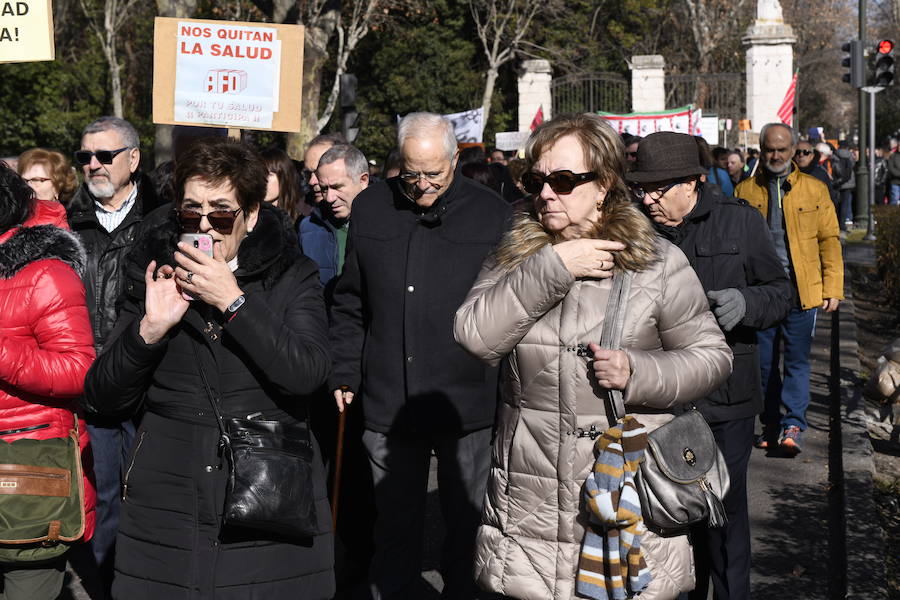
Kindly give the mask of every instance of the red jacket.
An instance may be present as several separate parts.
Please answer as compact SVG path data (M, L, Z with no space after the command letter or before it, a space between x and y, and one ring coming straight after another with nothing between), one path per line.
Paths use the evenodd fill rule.
M25 225L0 234L0 432L40 426L30 431L5 435L0 438L8 442L23 438L42 439L66 436L73 426L73 413L83 389L84 377L94 358L93 341L83 286L78 273L85 263L84 253L76 236L50 224L59 222L59 213L64 217L52 204L39 201ZM86 424L79 418L80 441L85 477L86 524L84 540L90 539L94 531L96 494L93 482L93 463Z

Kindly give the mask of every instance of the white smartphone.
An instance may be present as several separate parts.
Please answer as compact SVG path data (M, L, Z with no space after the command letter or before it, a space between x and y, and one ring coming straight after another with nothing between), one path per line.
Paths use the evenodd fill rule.
M199 250L211 258L213 257L213 239L210 234L202 233L184 233L179 236L179 241ZM192 301L197 299L186 292L182 291L182 296L185 300Z
M213 239L210 234L202 233L184 233L180 235L179 241L199 250L211 258L213 257Z

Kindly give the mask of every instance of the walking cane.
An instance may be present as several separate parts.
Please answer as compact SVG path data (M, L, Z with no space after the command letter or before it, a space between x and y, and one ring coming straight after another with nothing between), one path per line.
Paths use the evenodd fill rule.
M339 413L339 418L336 445L335 462L335 466L332 484L332 513L333 531L336 531L342 467L344 436L347 412L349 406L345 403L343 411ZM339 387L342 392L349 391L349 387L345 385Z

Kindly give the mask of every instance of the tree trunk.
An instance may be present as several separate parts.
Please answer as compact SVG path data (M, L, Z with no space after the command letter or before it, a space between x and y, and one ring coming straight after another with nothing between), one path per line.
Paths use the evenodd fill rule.
M482 101L483 113L483 121L482 119L483 128L487 127L488 120L490 113L492 98L494 89L498 75L498 68L495 66L491 66L487 69L485 87Z
M336 11L332 18L323 18L320 25L306 28L305 33L301 106L301 131L297 133L290 133L287 137L287 154L297 160L302 160L306 144L319 133L317 124L320 99L323 67L328 60L327 45L337 21Z
M110 70L110 84L114 116L120 118L124 118L122 98L121 70L118 61L114 41L113 42L108 53Z

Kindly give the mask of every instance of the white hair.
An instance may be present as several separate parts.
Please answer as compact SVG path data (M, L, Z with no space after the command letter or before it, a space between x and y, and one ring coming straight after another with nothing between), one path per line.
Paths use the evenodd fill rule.
M453 125L448 119L438 114L426 112L418 112L409 114L402 119L398 126L398 147L402 150L404 142L409 138L418 139L434 135L441 135L448 160L452 160L457 151L457 143Z

